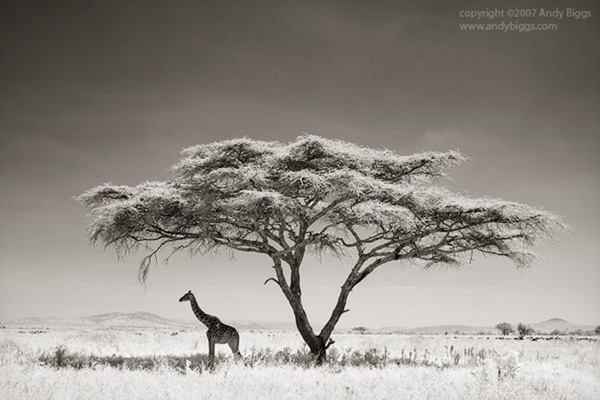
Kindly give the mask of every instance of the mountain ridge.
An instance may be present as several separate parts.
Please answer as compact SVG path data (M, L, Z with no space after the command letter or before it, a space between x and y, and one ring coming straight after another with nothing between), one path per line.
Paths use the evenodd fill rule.
M0 324L6 327L19 328L63 328L106 329L146 328L163 329L206 329L199 321L183 319L170 319L145 311L136 311L134 312L111 312L82 317L32 317L3 322ZM370 332L418 334L475 334L479 333L490 334L498 333L494 326L477 326L448 324L417 327L402 327L390 326L366 330ZM526 324L539 333L550 333L557 330L562 332L593 331L596 326L588 325L578 325L561 318L552 318L541 322ZM296 330L295 324L288 322L232 320L224 322L232 325L241 330ZM343 328L338 331L353 331L349 328ZM321 327L315 326L316 331ZM511 324L516 328L517 324Z
M60 316L40 317L30 317L14 320L0 322L0 325L13 328L76 328L99 329L138 328L173 329L205 329L204 325L200 322L196 320L178 319L171 319L160 316L156 314L144 311L137 311L135 312L110 312L81 317ZM288 330L295 329L294 323L281 322L259 321L222 321L228 324L234 325L239 329L255 329Z

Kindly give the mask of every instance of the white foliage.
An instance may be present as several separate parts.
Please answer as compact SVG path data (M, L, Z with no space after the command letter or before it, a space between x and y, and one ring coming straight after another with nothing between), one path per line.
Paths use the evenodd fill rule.
M372 149L341 141L305 135L287 144L259 141L243 138L190 147L182 151L183 157L173 168L174 179L166 182L146 182L134 187L105 184L89 190L77 198L97 216L89 231L92 240L116 246L119 251L128 251L144 241L180 242L195 251L210 251L222 246L245 251L279 254L290 246L307 246L314 251L331 250L339 254L345 253L349 237L356 236L355 226L362 229L353 246L360 251L364 242L380 249L371 255L390 261L404 255L422 259L430 263L458 263L461 257L474 251L510 257L519 267L528 265L533 256L526 248L541 238L551 237L554 232L566 227L557 216L525 205L489 198L468 198L435 185L435 181L446 176L445 169L468 159L454 151L443 153L430 152L401 157L391 150Z

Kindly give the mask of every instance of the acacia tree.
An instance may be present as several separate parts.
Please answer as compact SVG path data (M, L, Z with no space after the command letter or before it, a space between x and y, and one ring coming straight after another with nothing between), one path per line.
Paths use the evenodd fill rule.
M518 331L520 337L529 336L527 335L532 335L535 333L534 329L527 325L522 323L519 323L517 327L517 331Z
M96 216L89 229L90 241L114 247L121 256L140 248L149 249L140 264L139 279L145 281L153 262L166 246L173 252L188 250L193 254L204 254L224 248L242 252L262 253L273 262L274 276L266 280L278 285L291 307L300 334L318 360L323 361L335 327L346 308L348 297L353 288L382 265L395 261L412 260L422 262L424 269L439 264L459 265L477 253L507 257L519 267L529 266L535 256L526 249L541 238L549 237L564 226L560 219L547 212L516 203L486 198L475 199L452 193L436 184L448 167L464 162L467 158L457 152L429 152L403 157L392 151L372 149L306 134L287 144L258 141L244 138L191 147L184 150L182 159L172 169L173 177L170 181L146 182L134 187L105 184L88 190L77 198ZM351 259L347 275L329 319L318 334L312 327L303 306L301 278L302 264L307 252L317 253L328 252Z
M496 325L495 328L499 330L501 334L505 336L514 333L514 329L512 325L506 322L503 322Z

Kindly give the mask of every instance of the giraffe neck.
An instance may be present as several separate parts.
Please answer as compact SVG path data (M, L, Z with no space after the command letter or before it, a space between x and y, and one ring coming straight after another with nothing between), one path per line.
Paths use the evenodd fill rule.
M199 306L194 296L193 295L190 301L192 309L195 315L198 319L201 322L208 327L212 326L211 325L212 320L211 316L205 313Z

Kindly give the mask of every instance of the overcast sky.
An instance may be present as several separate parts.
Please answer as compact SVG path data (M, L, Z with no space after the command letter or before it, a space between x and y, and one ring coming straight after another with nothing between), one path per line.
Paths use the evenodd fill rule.
M226 321L243 320L293 321L291 310L275 285L262 286L272 273L268 258L257 256L173 257L167 266L160 264L151 272L147 288L137 282L137 268L142 252L118 261L114 251L88 245L86 210L71 197L105 182L134 185L147 180L170 180L169 168L178 161L183 147L244 136L262 140L291 141L304 132L409 154L421 151L459 149L474 161L450 171L455 181L447 187L474 196L498 197L546 209L564 217L574 232L536 249L544 259L531 269L519 272L508 261L481 257L463 268L421 271L411 265L384 265L354 290L339 326L416 326L446 324L492 325L502 321L533 323L558 316L579 324L600 324L599 214L600 8L595 1L564 0L553 7L592 11L591 19L521 20L517 22L556 22L559 30L526 33L460 31L460 10L509 9L508 1L437 2L369 1L33 1L4 1L0 7L0 119L0 320L61 315L85 316L104 312L145 310L170 318L193 318L190 308L176 301L191 288L206 311ZM305 266L304 293L309 318L317 325L327 319L350 262L308 259ZM538 1L527 5L550 8L551 1Z

